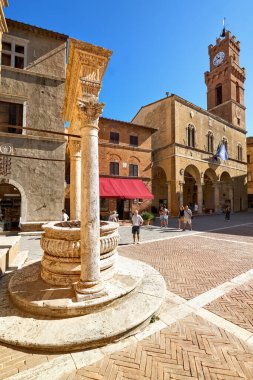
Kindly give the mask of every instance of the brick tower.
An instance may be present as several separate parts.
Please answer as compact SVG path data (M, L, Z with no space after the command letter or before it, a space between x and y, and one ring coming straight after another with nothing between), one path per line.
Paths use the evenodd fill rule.
M207 110L219 116L230 123L240 128L245 129L245 117L244 94L245 68L240 67L239 62L240 42L236 40L235 36L231 36L229 31L223 30L223 38L216 38L216 46L209 45L208 50L210 62L210 71L205 72L205 82L207 86Z

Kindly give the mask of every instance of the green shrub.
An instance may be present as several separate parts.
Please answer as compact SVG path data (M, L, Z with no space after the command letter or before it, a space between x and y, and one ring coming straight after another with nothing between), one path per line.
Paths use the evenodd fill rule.
M153 217L155 217L153 213L145 211L146 212L143 212L141 216L142 216L143 220L151 220L155 218Z

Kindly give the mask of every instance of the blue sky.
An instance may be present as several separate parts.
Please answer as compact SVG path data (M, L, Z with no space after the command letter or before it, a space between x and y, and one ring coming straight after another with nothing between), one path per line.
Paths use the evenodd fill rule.
M101 0L94 1L86 0L45 0L41 1L27 0L9 0L9 8L5 10L6 17L66 34L72 37L111 49L113 54L104 78L100 100L106 103L103 116L122 120L130 121L142 105L150 103L164 97L166 91L176 94L201 107L206 109L206 87L204 81L204 72L209 70L208 45L214 43L222 28L222 18L226 17L227 28L241 41L240 65L246 68L245 97L247 130L249 135L253 136L253 27L252 19L253 9L253 0L212 0L208 1L196 0Z

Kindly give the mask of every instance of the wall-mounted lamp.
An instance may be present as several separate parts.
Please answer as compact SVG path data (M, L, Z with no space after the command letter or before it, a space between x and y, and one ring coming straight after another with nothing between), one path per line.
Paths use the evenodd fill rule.
M45 201L42 206L44 208L46 208L47 207L45 203Z

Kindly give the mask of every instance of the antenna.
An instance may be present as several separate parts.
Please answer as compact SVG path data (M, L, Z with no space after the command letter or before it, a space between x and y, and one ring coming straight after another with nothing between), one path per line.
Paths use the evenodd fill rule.
M225 23L226 18L224 16L223 21L223 27L222 31L220 35L220 37L225 37L226 33L225 35L226 32Z
M169 98L170 92L165 92L167 98L168 96Z

